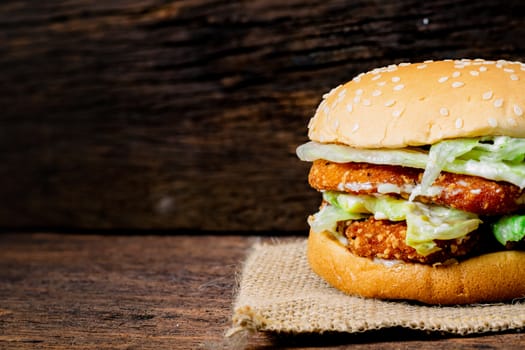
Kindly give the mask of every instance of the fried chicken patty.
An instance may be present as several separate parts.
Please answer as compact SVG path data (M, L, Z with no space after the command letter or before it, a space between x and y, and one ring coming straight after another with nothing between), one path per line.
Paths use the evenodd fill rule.
M413 188L420 183L424 170L399 166L381 165L376 165L364 163L336 163L324 160L314 161L309 174L309 182L312 187L318 190L328 190L359 194L372 194L381 193L408 198ZM432 185L430 196L418 196L418 201L451 207L480 215L500 215L509 213L525 207L525 191L512 184L484 179L479 177L442 172Z
M476 246L479 240L479 235L474 232L460 239L446 240L435 240L436 244L441 250L425 256L418 254L414 248L406 245L405 240L407 227L405 221L395 222L384 220L377 220L372 217L365 220L342 222L339 225L339 230L342 231L348 240L347 248L354 254L362 257L373 258L377 258L389 260L397 260L427 264L441 263L454 258L458 258L469 254Z

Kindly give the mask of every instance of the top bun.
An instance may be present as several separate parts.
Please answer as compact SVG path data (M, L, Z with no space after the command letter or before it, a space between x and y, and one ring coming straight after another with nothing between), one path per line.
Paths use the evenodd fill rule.
M337 87L325 95L309 125L309 136L311 140L326 143L339 143L361 148L398 148L431 144L449 138L501 135L525 138L525 64L518 62L461 59L461 60L427 61L420 63L404 63L376 69L360 74L345 84Z

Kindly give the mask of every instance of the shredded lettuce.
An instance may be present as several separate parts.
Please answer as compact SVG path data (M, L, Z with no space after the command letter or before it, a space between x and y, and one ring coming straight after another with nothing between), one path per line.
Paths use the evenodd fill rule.
M513 215L509 216L505 216L499 219L493 226L493 230L495 238L503 245L505 245L509 242L519 242L525 238L525 215Z
M442 141L431 146L429 151L414 148L398 149L358 149L343 145L309 142L298 147L297 154L301 160L312 161L319 159L324 159L336 162L363 162L377 164L396 165L424 169L423 182L420 189L413 196L425 192L434 181L442 170L449 172L481 177L497 181L505 181L513 184L521 188L525 188L525 138L514 138L503 136L491 136L489 137L455 139Z
M405 200L387 196L352 195L331 191L327 191L323 193L323 199L335 207L339 208L348 213L353 213L360 216L359 218L368 217L371 213L379 219L387 219L391 221L404 221L411 205Z
M425 195L430 187L437 178L444 167L453 162L460 156L472 150L477 143L477 139L466 139L459 142L457 140L451 141L443 141L432 146L429 151L427 163L421 183L420 187L411 193L410 200L413 200L417 195L421 194Z
M525 139L500 136L498 137L487 137L479 138L474 148L469 152L464 155L464 159L473 159L483 161L497 162L504 161L514 164L524 163L525 154Z
M383 219L393 221L407 221L406 244L414 249L420 254L425 256L440 250L434 240L447 240L460 238L477 229L481 221L475 214L444 207L413 202L384 195L376 196L356 195L327 191L323 193L324 200L331 204L324 207L310 219L310 224L314 232L320 232L324 230L337 234L336 230L338 221L347 220L355 220L373 215L378 219Z
M358 149L343 145L333 144L324 144L311 141L304 144L298 147L296 152L299 158L304 161L313 161L319 159L323 159L339 163L352 162L362 162L374 164L391 165L397 165L418 168L425 168L427 162L428 156L426 152L415 149Z
M437 245L434 240L448 240L460 238L477 229L481 221L476 214L439 206L426 206L414 202L415 206L413 210L408 213L406 219L407 223L406 244L416 249L419 254L426 255L441 249Z
M434 241L460 238L477 229L481 221L477 215L449 208L412 202L417 195L425 194L431 190L431 186L442 171L473 176L477 176L492 180L508 182L525 189L525 138L515 138L503 136L489 136L485 137L444 140L429 147L428 151L422 148L388 149L358 149L343 145L309 142L298 147L297 154L301 160L310 161L321 159L342 163L347 162L361 162L386 165L396 165L424 169L422 183L413 190L408 201L382 195L374 196L358 196L335 192L324 192L324 199L330 204L312 217L310 223L314 231L328 230L336 235L337 222L345 220L355 220L371 215L378 219L384 219L394 221L407 220L407 232L406 243L422 255L427 255L439 250ZM525 215L515 215L502 218L493 227L495 237L504 245L510 241L519 241L525 238Z
M357 213L345 211L345 210L337 206L328 205L322 207L319 211L312 216L310 216L308 222L314 232L320 232L327 231L333 234L337 234L337 223L341 221L354 220L363 218L363 216Z
M308 222L314 232L319 233L325 231L329 232L344 245L347 245L347 239L342 233L337 230L337 225L339 222L351 220L357 220L363 218L364 216L360 214L346 211L336 206L329 205L325 205L316 213L308 218Z
M525 139L521 139L502 136L490 137L446 140L431 146L428 156L428 163L425 169L420 189L420 193L425 194L428 189L439 175L442 170L461 165L468 171L469 169L475 174L468 174L487 178L498 181L501 180L513 183L521 187L525 187L525 163L523 163L525 152ZM410 199L414 199L418 193L414 191L411 195ZM457 173L466 173L458 168Z

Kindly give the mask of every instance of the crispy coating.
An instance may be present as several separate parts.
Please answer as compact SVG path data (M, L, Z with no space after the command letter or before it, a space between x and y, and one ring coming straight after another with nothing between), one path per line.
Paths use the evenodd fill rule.
M421 181L423 170L398 166L378 165L363 163L336 163L324 160L313 161L309 176L309 182L312 187L318 190L327 190L340 191L357 194L365 194L386 193L406 198L410 195L410 191ZM500 215L509 213L525 207L524 201L525 191L514 185L503 182L498 182L478 177L442 172L432 186L436 191L430 196L420 196L416 199L422 202L447 206L481 215Z
M407 227L405 221L397 222L393 222L385 220L375 220L372 216L369 219L360 221L350 221L345 223L341 223L339 229L343 230L345 235L348 239L348 248L353 254L364 257L391 260L398 260L428 264L440 263L467 255L475 248L480 236L474 232L464 238L451 240L435 240L436 244L442 249L427 256L419 255L415 249L406 245L405 240Z

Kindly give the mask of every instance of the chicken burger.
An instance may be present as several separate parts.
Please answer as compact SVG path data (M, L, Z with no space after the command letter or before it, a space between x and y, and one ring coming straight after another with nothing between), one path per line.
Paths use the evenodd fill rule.
M298 147L297 154L301 160L312 162L309 178L310 185L322 193L322 203L318 212L309 217L308 260L313 270L333 286L349 294L372 298L412 300L429 304L461 304L504 301L525 297L525 252L521 250L525 235L525 64L500 60L462 59L391 65L363 73L325 95L309 125L309 142Z

